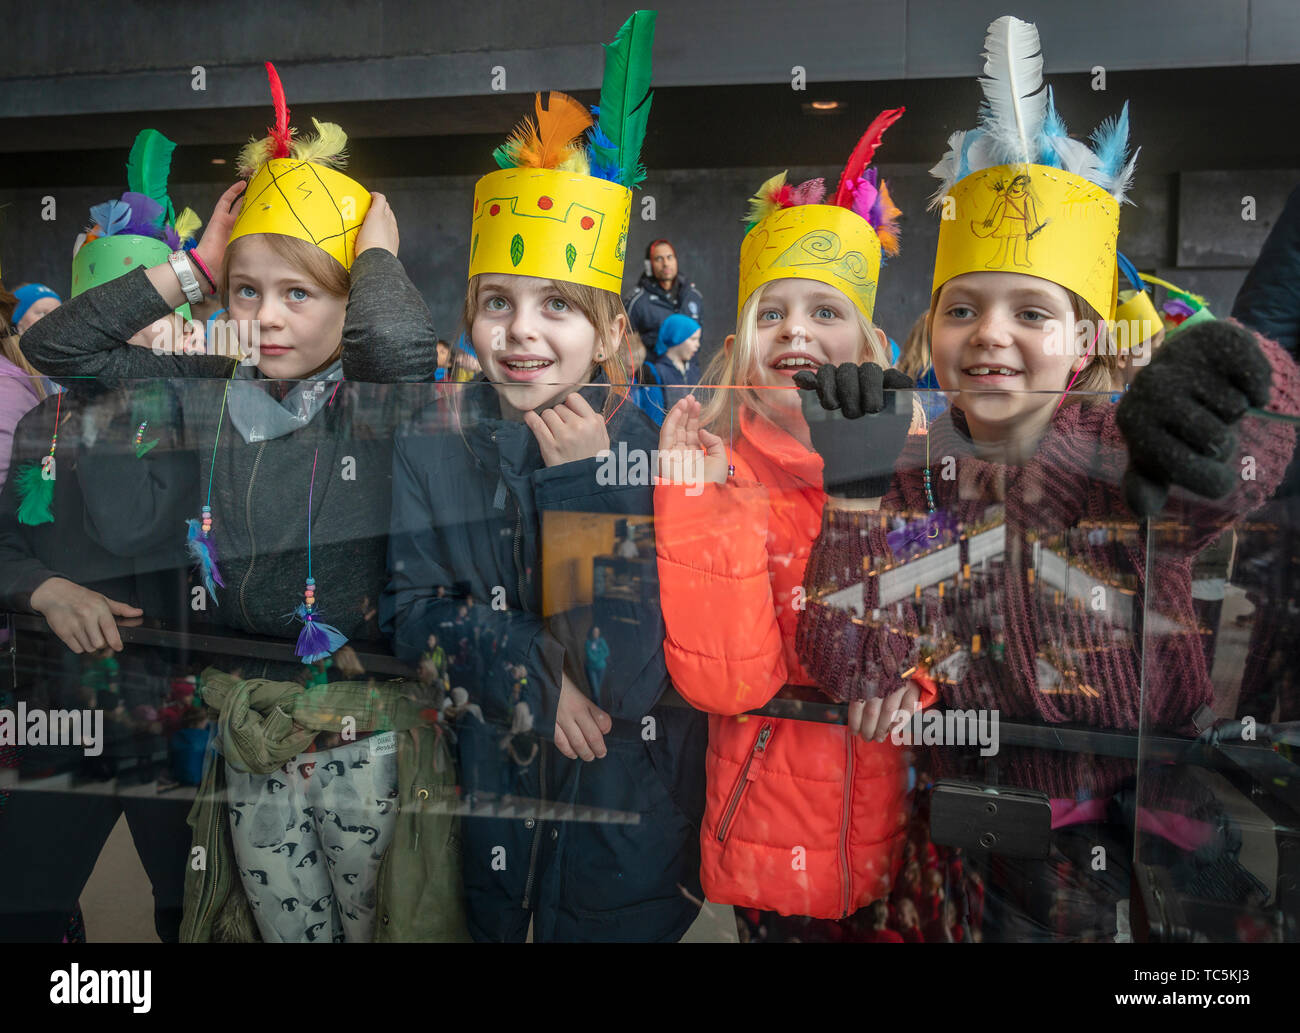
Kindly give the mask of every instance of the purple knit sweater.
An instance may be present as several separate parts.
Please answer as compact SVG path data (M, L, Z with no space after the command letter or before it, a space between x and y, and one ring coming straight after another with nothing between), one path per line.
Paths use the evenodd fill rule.
M1075 525L1094 521L1133 524L1119 488L1127 457L1112 404L1065 404L1057 411L1034 456L1021 467L988 462L975 455L960 409L942 414L929 428L929 457L936 510L969 526L1000 515L1006 520L1006 549L985 582L984 611L1001 614L1006 656L996 663L984 641L981 656L951 681L940 680L940 707L997 709L1002 721L1079 725L1104 729L1136 729L1143 711L1150 729L1190 734L1192 715L1214 696L1196 629L1191 594L1191 560L1229 525L1262 505L1278 486L1295 447L1295 430L1287 424L1247 416L1239 426L1239 457L1254 456L1256 476L1216 503L1175 491L1159 523L1152 526L1152 548L1134 531L1088 535ZM876 605L877 577L862 577L864 564L898 561L878 515L828 509L804 576L809 602L801 618L797 640L800 659L831 695L847 700L883 694L917 657L912 631L920 624L912 601L887 608L891 629L854 621L846 610L813 601L829 586L846 587L846 575L864 582L868 612ZM1043 790L1055 798L1107 797L1135 770L1132 760L1003 746L997 757L999 783ZM1145 627L1146 683L1143 687L1142 641L1119 615L1125 608L1125 593L1115 586L1107 607L1053 605L1054 592L1029 576L1035 540L1103 584L1132 585ZM900 457L882 515L925 513L926 438L912 437ZM1273 342L1257 339L1274 369L1270 411L1300 415L1300 372ZM1055 666L1069 666L1082 690L1052 693L1039 683L1039 657L1046 654ZM953 773L964 749L931 751L935 774ZM961 644L970 645L970 626L952 628ZM943 479L944 458L954 457L956 477Z

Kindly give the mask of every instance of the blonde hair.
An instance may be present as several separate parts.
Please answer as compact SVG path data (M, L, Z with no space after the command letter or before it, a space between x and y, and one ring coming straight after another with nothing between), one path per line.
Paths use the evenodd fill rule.
M727 422L733 405L743 404L761 415L772 416L771 406L764 400L765 392L753 390L751 386L759 361L758 328L757 312L765 284L754 290L741 309L735 335L730 347L725 347L715 354L701 380L701 384L718 386L701 410L701 425L716 432ZM882 347L875 327L856 305L849 303L857 320L862 339L858 362L874 362L884 367L889 365L889 357Z
M914 322L900 354L897 368L915 381L932 365L929 346L930 342L928 320L928 313L922 313Z
M581 311L596 331L598 352L604 351L604 359L597 364L593 353L593 369L599 365L611 387L604 404L603 413L607 418L628 395L631 376L627 322L621 298L616 294L596 287L552 279L551 284L556 293L569 305ZM494 274L477 274L469 279L462 319L467 338L472 342L472 327L478 307L482 277ZM619 316L623 316L623 335L616 337L616 326Z

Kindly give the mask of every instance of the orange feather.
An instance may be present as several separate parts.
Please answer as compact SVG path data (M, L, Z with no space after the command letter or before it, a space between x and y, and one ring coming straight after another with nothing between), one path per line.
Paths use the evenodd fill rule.
M555 168L569 157L570 143L585 132L592 123L591 115L586 107L568 95L553 91L548 94L548 106L544 108L541 92L536 95L536 121L526 118L521 121L505 144L504 149L518 167Z

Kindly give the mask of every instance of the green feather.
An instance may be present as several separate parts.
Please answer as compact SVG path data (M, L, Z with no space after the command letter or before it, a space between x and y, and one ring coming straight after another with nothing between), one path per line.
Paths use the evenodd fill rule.
M612 43L605 45L605 70L601 89L599 123L601 130L613 145L612 149L601 148L601 157L610 160L620 171L620 183L630 188L645 180L645 172L640 160L651 103L652 53L656 11L636 11L621 28Z
M127 165L128 187L130 191L147 195L160 204L165 214L165 225L172 225L175 220L175 212L168 194L168 182L173 151L176 145L155 129L143 129L137 136L130 153Z
M19 522L30 526L53 522L52 506L54 486L54 479L42 476L42 463L38 461L27 464L16 473L15 486L19 500L18 515Z

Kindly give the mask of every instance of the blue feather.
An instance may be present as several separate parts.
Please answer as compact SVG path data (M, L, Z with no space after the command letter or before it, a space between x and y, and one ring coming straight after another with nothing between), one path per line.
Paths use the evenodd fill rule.
M1117 252L1117 262L1121 273L1130 283L1133 289L1141 291L1146 289L1146 285L1135 265L1123 254Z
M588 156L590 175L597 178L618 182L620 177L617 148L600 127L598 119L600 106L592 106L593 123L589 129Z
M226 587L218 566L217 552L215 542L209 537L203 537L200 519L187 519L187 549L190 557L194 560L204 583L205 588L215 604L217 603L216 586Z
M971 146L977 142L984 134L982 130L975 129L967 132L963 140L959 168L957 174L957 182L969 175L972 171L968 157Z
M90 218L103 229L105 236L111 236L122 232L131 220L132 212L130 205L119 200L106 202L90 207Z
M1041 164L1059 169L1062 165L1052 141L1054 137L1068 137L1068 130L1063 120L1055 108L1052 88L1048 86L1047 108L1038 142Z
M1092 135L1093 148L1098 159L1100 174L1104 182L1112 182L1120 175L1124 168L1127 157L1129 128L1128 105L1126 101L1120 114L1105 121Z

